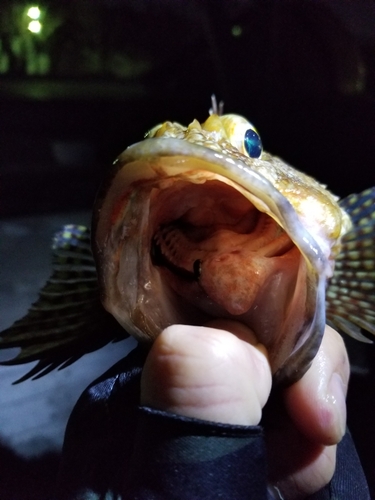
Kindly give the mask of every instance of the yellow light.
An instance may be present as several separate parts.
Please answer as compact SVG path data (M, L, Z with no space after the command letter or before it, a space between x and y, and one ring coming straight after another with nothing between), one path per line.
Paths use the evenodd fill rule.
M31 20L28 26L28 29L33 33L40 33L40 32L42 28L42 24L37 20L33 20L32 22Z
M33 6L29 8L27 12L27 16L32 19L36 20L40 18L41 12L38 6Z

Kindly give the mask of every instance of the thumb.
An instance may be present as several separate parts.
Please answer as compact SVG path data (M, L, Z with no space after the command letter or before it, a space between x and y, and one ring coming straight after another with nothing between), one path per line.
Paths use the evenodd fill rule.
M252 341L253 337L249 329L249 336L246 340L246 328L241 324L239 329L234 322L226 321L222 323L225 330L215 328L180 325L174 325L164 330L155 340L145 364L141 381L141 404L147 406L194 418L230 424L245 425L257 425L261 419L262 409L268 398L271 388L272 379L269 364L263 347L251 345L247 340ZM233 334L226 330L233 324ZM221 326L217 321L215 326Z

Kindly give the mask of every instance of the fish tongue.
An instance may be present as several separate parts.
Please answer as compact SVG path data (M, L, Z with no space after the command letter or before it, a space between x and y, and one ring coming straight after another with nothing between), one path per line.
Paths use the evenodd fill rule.
M210 297L232 315L239 315L248 312L260 292L268 283L267 289L273 288L270 292L278 291L279 299L283 296L282 287L289 288L287 285L290 281L294 282L299 260L294 258L297 250L286 233L282 233L277 237L268 242L263 246L257 247L256 242L249 238L247 242L237 245L233 243L238 238L243 239L243 235L232 234L226 249L207 256L201 263L200 270L199 284ZM280 284L278 284L275 275L279 277Z
M246 323L249 324L249 314L252 319L256 316L259 324L257 329L265 327L263 323L271 320L270 314L267 308L276 310L272 315L272 323L277 324L282 320L281 316L287 308L288 301L293 292L298 266L296 267L295 250L283 257L268 258L257 254L243 256L241 252L221 255L210 259L201 264L201 275L198 283L212 300L234 316L244 315L247 319ZM266 303L266 309L264 312L264 303Z
M222 307L232 315L240 315L246 313L251 307L261 288L268 279L275 271L275 260L259 256L255 252L251 258L244 258L244 252L238 250L234 252L216 255L203 261L201 265L201 272L199 280L199 284L211 299Z

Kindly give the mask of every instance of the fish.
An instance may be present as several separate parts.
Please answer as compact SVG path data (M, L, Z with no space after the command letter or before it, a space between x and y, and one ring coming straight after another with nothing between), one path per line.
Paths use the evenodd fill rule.
M35 367L17 382L42 376L57 368L61 370L87 353L131 335L148 348L161 331L173 324L203 325L213 319L222 318L235 320L247 325L266 348L275 384L286 385L295 382L307 371L319 348L326 322L362 342L371 342L368 334L375 335L375 187L341 200L315 179L264 150L260 136L253 124L240 115L226 114L213 96L209 117L202 123L195 119L187 126L169 120L152 128L142 141L128 147L115 161L100 189L94 205L91 230L83 226L67 225L53 237L53 273L28 313L0 335L0 348L20 347L17 357L2 363L8 365L38 361Z

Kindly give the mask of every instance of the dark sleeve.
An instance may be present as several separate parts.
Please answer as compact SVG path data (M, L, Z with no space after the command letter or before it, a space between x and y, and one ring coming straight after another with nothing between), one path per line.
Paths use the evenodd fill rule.
M220 498L242 500L267 500L267 474L265 448L262 430L260 426L237 426L208 422L196 419L187 418L148 408L141 408L131 466L127 472L124 485L124 498L143 500L175 499L179 500L190 499L215 500Z
M266 453L262 428L258 426L249 427L228 425L187 418L148 408L141 408L132 461L125 478L124 499L148 500L171 499L186 500L194 498L202 500L224 499L249 500L282 500L277 491L267 488L267 474ZM348 430L337 448L336 470L330 484L309 498L309 500L371 500L366 478L350 434Z
M336 467L334 475L330 483L323 489L319 492L311 496L310 500L371 500L368 485L356 450L349 431L348 430L337 448Z
M59 500L94 500L104 498L109 500L122 498L117 496L109 496L120 492L123 475L127 468L132 455L133 439L136 430L139 401L139 390L140 376L146 353L137 347L125 358L119 362L86 389L77 402L71 414L66 428L55 498Z

